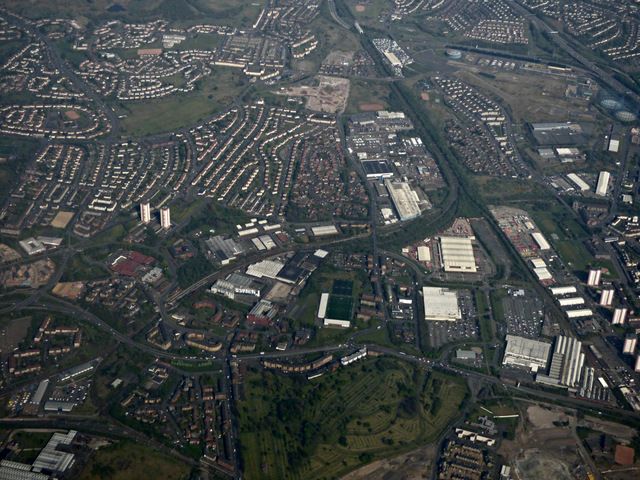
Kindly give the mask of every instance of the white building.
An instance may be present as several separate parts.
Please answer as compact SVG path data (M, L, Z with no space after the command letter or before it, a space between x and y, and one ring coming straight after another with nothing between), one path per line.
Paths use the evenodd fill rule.
M393 182L387 179L385 181L385 185L390 195L395 208L401 221L412 220L420 215L420 209L417 194L411 188L407 182Z
M457 293L455 291L438 287L428 287L424 286L422 290L423 294L424 309L425 315L425 320L434 321L451 321L460 320L462 316L458 301Z
M613 289L603 289L600 296L599 305L602 306L611 306L613 302L614 297L614 293L615 293Z
M170 211L169 207L163 207L160 209L160 213L161 227L164 229L169 229L171 226Z
M628 334L630 335L627 335L624 341L623 348L623 354L634 355L637 347L637 335L633 334Z
M609 172L605 171L601 171L599 175L596 187L596 195L601 196L606 196L608 191L611 176Z
M439 238L442 257L443 268L445 272L457 272L476 273L478 269L475 260L471 237L457 237L443 236Z
M535 372L541 369L546 369L552 344L545 342L507 334L506 339L507 343L503 359L503 365L519 367L529 369Z
M587 285L592 287L597 286L600 284L601 276L602 272L601 269L590 269L587 282Z
M146 224L150 223L151 219L151 213L150 204L148 203L142 203L140 206L140 214L142 223Z
M628 310L629 309L620 307L615 309L613 315L612 320L612 324L615 325L621 325L625 324L627 318Z

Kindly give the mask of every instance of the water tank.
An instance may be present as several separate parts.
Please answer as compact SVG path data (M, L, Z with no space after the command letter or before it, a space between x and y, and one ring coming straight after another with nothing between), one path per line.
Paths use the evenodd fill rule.
M453 59L461 59L462 57L462 53L460 50L452 49L447 49L445 52L447 56Z
M625 110L620 110L615 113L615 117L619 120L623 122L633 122L637 120L637 115L629 111Z
M618 110L622 108L623 106L621 102L613 98L605 98L600 101L601 108L602 107L608 110Z

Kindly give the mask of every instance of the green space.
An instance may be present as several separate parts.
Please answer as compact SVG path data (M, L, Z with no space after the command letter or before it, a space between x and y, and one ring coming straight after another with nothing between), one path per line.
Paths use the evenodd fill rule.
M116 18L131 22L140 22L156 20L162 18L167 20L186 24L205 23L209 22L239 27L251 25L259 13L262 4L258 2L238 2L234 0L93 0L68 0L63 3L57 2L50 2L15 0L7 0L3 5L10 10L23 15L27 15L31 18L73 18L85 25L89 20L99 21L112 20Z
M362 25L380 26L378 18L382 12L392 10L392 3L388 0L346 0L344 3L348 6L351 13L356 20Z
M197 82L194 91L183 94L177 94L159 99L148 100L140 102L117 103L118 109L127 116L122 121L123 136L135 137L175 131L195 124L221 110L240 94L247 84L247 80L239 70L230 68L214 68L213 74Z
M545 202L541 201L533 203L527 210L544 235L572 271L585 272L594 259L583 243L589 239L589 235L585 228L579 223L572 211L565 207L556 200Z
M107 479L118 480L136 480L142 478L161 478L165 480L180 480L189 478L189 468L182 462L158 451L152 447L130 441L122 441L107 447L103 447L95 453L77 478L81 480L103 480Z
M427 373L397 359L381 357L376 359L368 359L308 381L303 377L278 375L264 370L250 369L245 377L245 395L238 405L240 424L240 438L243 467L246 479L305 479L336 478L361 465L435 440L441 432L458 414L466 394L466 388L462 380L437 372Z
M329 298L326 315L329 318L341 320L351 320L352 316L353 301L351 297L342 296L331 294Z
M109 273L106 268L96 263L92 263L84 254L75 254L69 261L64 271L63 277L60 279L63 281L86 281L109 277Z
M350 114L360 113L363 111L360 106L370 104L380 104L384 109L389 108L390 103L388 98L390 93L387 83L382 81L367 81L355 79L351 79L349 96L345 113Z
M316 73L320 65L329 53L336 50L345 51L354 51L359 48L359 40L355 34L345 30L334 22L330 14L327 2L322 2L320 9L320 13L309 26L319 43L315 50L303 59L293 61L293 68L302 70L311 73Z
M18 444L20 449L35 449L39 450L43 448L47 443L52 436L52 432L37 432L19 431L13 436L13 440L15 440Z

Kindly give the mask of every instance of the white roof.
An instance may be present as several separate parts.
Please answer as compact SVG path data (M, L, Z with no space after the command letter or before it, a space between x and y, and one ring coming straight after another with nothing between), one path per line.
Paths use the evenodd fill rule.
M526 338L507 334L506 339L507 343L503 360L503 365L515 365L535 369L546 367L551 349L551 344L546 342Z
M422 288L423 296L425 316L425 320L446 321L451 321L460 320L462 317L460 308L458 304L457 292L445 288L435 287L425 287Z
M443 265L445 272L454 271L477 272L477 267L475 260L472 243L470 237L457 237L441 236L440 241L443 259Z

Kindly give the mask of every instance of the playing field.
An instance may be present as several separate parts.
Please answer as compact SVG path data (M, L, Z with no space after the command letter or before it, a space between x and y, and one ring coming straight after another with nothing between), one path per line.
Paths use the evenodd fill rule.
M340 296L332 294L329 297L326 316L329 318L339 320L351 320L353 301L351 297Z
M352 296L353 290L353 282L349 280L344 280L338 279L333 282L332 288L332 295L348 296Z

